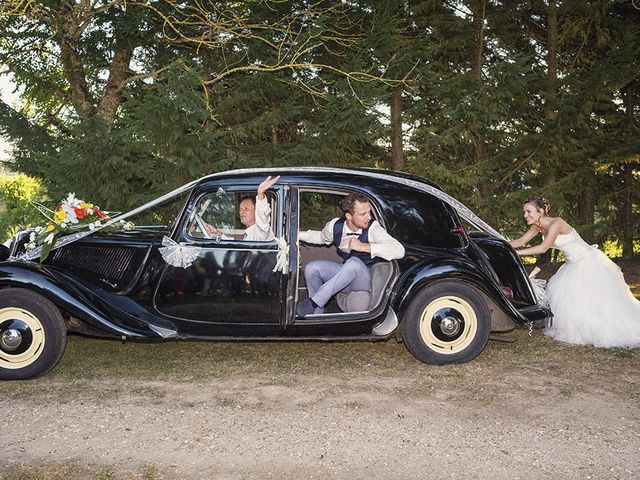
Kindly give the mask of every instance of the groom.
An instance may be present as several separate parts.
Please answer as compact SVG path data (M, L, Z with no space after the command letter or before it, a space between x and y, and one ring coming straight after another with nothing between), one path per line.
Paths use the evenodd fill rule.
M334 218L326 224L322 231L310 231L300 232L299 237L303 242L336 246L338 255L343 259L342 263L325 260L315 260L308 263L304 271L309 297L299 303L296 312L299 317L314 314L323 314L325 306L336 293L354 291L371 291L371 275L370 268L378 257L388 261L404 257L404 247L397 240L390 236L380 224L371 218L371 206L367 197L358 193L353 193L342 199L341 206L343 213L342 218Z

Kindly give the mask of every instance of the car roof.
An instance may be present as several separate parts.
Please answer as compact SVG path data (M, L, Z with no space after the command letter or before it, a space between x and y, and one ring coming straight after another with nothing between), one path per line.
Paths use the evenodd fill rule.
M359 177L386 182L400 186L414 188L428 193L438 198L455 209L458 214L476 228L499 238L505 238L480 218L462 203L445 192L435 184L423 178L407 173L380 169L366 168L309 167L271 167L269 168L254 168L233 170L216 173L206 176L195 182L199 186L209 181L226 178L245 179L255 182L255 177L272 175L282 175L296 177L304 176L308 178L323 179L337 179L344 180L345 175L351 176L355 179Z
M211 180L225 178L247 179L255 177L272 175L293 176L297 177L302 176L315 179L329 179L340 178L344 180L346 175L353 178L362 177L385 181L399 185L418 187L421 185L425 185L443 192L439 186L428 180L418 176L406 173L382 169L368 168L311 167L269 167L267 168L252 168L231 170L212 174L203 177L197 181L198 185L202 183L206 183ZM410 185L406 180L411 180Z

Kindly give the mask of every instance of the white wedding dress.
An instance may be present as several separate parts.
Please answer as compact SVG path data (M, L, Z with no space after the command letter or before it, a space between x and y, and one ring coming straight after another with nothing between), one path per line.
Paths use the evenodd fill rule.
M620 268L595 246L588 245L573 228L569 234L559 234L552 246L565 254L566 262L548 282L546 288L546 294L554 316L552 326L545 329L545 334L564 342L575 344L586 344L601 347L633 347L640 346L640 302L634 297L625 281Z

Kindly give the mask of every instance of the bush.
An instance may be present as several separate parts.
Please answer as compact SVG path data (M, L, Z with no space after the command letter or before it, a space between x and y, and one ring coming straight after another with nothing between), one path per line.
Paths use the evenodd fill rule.
M0 243L14 235L20 229L25 228L37 223L42 223L42 219L41 214L29 203L32 201L41 201L44 194L44 190L40 180L26 175L0 175Z

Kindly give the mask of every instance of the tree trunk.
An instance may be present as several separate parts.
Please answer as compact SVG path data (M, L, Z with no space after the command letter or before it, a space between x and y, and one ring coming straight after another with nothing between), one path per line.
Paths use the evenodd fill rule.
M486 14L486 0L482 0L479 2L474 4L472 8L473 16L473 20L474 44L472 50L471 67L473 75L476 78L482 83L482 68L484 60L484 26Z
M475 2L472 7L473 17L473 21L474 43L472 47L471 58L471 69L473 76L477 82L477 87L481 88L483 84L482 69L484 62L485 39L484 34L484 28L486 17L486 0L482 0L479 2ZM474 162L478 165L482 164L486 158L487 154L484 136L482 132L475 132L476 139L473 142L473 156ZM478 189L480 196L484 198L488 197L492 194L493 188L490 179L480 179ZM490 217L488 221L494 221Z
M394 170L403 170L405 166L405 161L403 149L402 115L402 100L401 96L402 90L402 86L397 86L392 93L390 101L391 127L391 141L392 165Z
M551 126L555 122L557 109L557 88L558 80L557 76L558 62L558 28L557 7L556 0L549 0L548 11L547 54L546 58L547 68L546 102L544 108L546 124ZM551 142L552 150L545 153L546 159L543 163L543 182L545 186L549 186L555 183L558 163L557 152L555 148L555 142Z
M629 258L633 256L633 181L633 164L629 162L623 166L623 179L624 185L623 202L621 210L621 228L622 226L621 238L623 250L623 257Z
M76 112L80 118L88 118L95 114L95 103L87 83L83 62L77 47L77 41L85 30L91 17L91 3L85 0L78 2L70 0L62 0L59 5L61 9L53 14L45 15L46 21L55 33L53 38L57 42L60 49L60 57L65 78L69 85L68 94Z
M633 257L633 217L634 177L633 175L634 165L630 160L624 164L622 175L624 187L621 210L621 221L622 225L621 240L623 248L623 257ZM635 134L634 109L636 102L637 96L640 91L640 84L634 81L624 87L621 92L625 109L625 117L627 129L626 135L630 136Z
M58 41L61 52L61 60L65 77L69 85L69 94L77 114L81 118L87 118L91 116L95 113L95 106L86 81L86 77L82 61L76 49L75 43L61 36Z
M557 57L558 53L558 29L557 6L555 0L549 0L548 13L548 26L549 24L547 39L547 93L546 91L547 100L545 106L545 114L548 119L554 119L556 115L557 101L557 69L558 61Z
M279 138L278 131L276 125L272 125L272 129L271 138L272 147L275 148L279 143ZM274 100L271 105L273 113L274 112L278 109L278 102Z
M110 66L109 75L105 89L98 108L97 114L101 116L110 130L116 118L118 108L122 102L123 97L122 94L129 71L129 66L134 50L134 46L129 40L124 40L114 53L113 59Z
M123 99L122 92L125 86L125 82L129 74L129 65L136 45L132 39L121 34L115 40L113 56L109 69L109 74L105 88L99 101L93 97L87 83L87 79L82 58L78 49L77 41L89 26L95 13L94 3L88 0L75 1L69 0L63 0L58 14L49 16L48 23L56 32L54 37L57 41L61 52L60 56L65 78L69 85L69 94L77 114L81 118L86 119L97 114L104 120L109 131L115 121L118 109Z
M596 202L595 193L593 185L586 185L582 193L579 198L579 202L577 206L576 219L579 225L589 228L583 228L580 233L587 242L591 243L594 239L594 232L592 227L594 223L595 215L595 204Z

